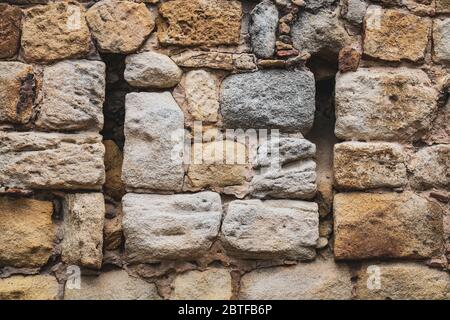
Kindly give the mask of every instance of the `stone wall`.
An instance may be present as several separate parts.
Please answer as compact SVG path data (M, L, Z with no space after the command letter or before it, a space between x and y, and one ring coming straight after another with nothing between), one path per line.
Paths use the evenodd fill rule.
M450 299L450 72L450 3L446 0L240 0L113 0L89 1L9 0L0 2L0 299ZM265 140L261 129L270 130Z

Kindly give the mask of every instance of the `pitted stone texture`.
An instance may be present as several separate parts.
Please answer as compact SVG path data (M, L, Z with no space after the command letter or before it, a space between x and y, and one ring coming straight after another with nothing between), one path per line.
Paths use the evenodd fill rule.
M120 211L117 215L112 218L108 218L104 220L103 241L105 250L114 250L119 249L122 243L123 237L123 233L122 222L123 216L121 208Z
M315 14L305 11L300 12L297 19L292 27L291 34L294 46L296 48L301 51L305 50L312 54L320 53L326 56L336 56L342 48L350 44L351 39L340 21L339 21L337 13L327 10L321 10Z
M266 143L262 143L258 146L257 155L257 167L268 167L275 161L281 165L285 165L294 161L310 159L315 157L316 151L316 146L311 142L303 138L289 137L280 137L277 139L271 139ZM277 158L273 159L273 158L276 153Z
M66 284L64 299L67 300L160 300L155 284L147 282L141 279L130 276L125 270L114 270L112 271L104 272L97 276L83 276L81 279L81 289L72 289Z
M360 190L386 187L390 188L401 187L407 183L407 176L405 159L405 155L401 145L393 143L373 142L374 143L354 142L343 142L335 145L334 152L334 176L335 186L340 189L353 189Z
M450 0L436 0L436 11L439 13L450 13Z
M24 124L29 121L32 113L33 104L35 96L35 78L32 66L18 62L0 62L0 123L2 122L18 124Z
M272 56L275 51L276 33L278 25L278 11L276 5L270 1L266 0L258 4L251 13L250 33L253 52L259 57L264 58L268 58Z
M35 6L25 11L21 43L25 60L36 62L48 62L65 59L81 57L88 54L90 45L90 33L85 20L85 15L84 8L80 5L75 3L61 2L56 2L41 6Z
M437 143L450 144L450 99L445 103L447 104L437 111L437 116L433 124L432 128L429 132L427 136L427 141L431 141L433 143Z
M22 13L20 8L8 5L9 4L0 4L0 58L9 58L15 55L18 50L20 45L21 25Z
M450 276L447 272L429 268L424 265L413 263L383 263L381 264L365 265L360 269L358 280L355 287L355 294L357 299L372 300L450 300ZM379 272L380 280L380 288L375 288L373 281L370 277L373 278L374 272ZM368 287L369 283L373 285L371 290Z
M181 81L182 71L168 56L154 52L144 52L127 56L126 61L125 59L126 65L124 76L126 81L132 86L142 88L170 88L175 86Z
M172 284L173 290L170 298L173 300L230 300L232 296L232 281L230 271L225 269L216 268L212 268L204 271L199 271L195 270L184 273L177 276Z
M257 66L255 62L256 59L254 55L246 53L231 53L211 51L201 51L187 50L171 56L172 60L180 67L195 68L207 68L225 70L231 71L235 70L246 71L257 70Z
M51 256L56 233L55 225L52 223L53 205L51 201L44 201L22 198L11 198L2 196L0 199L0 239L2 246L0 252L0 266L29 267L39 267L46 264Z
M428 37L431 27L431 20L426 18L422 18L404 11L389 9L385 10L377 6L370 6L367 11L364 21L364 41L363 46L365 54L371 57L389 61L398 61L403 60L418 61L423 59L428 42Z
M363 21L368 5L365 1L361 0L345 0L341 3L343 3L343 8L341 11L341 15L348 21L356 25L360 25Z
M91 130L99 132L103 127L103 105L105 97L105 63L98 61L79 60L77 61L64 61L45 68L44 73L42 90L43 94L43 100L40 107L40 112L36 124L39 127L48 130L71 131Z
M284 258L302 260L315 258L315 248L318 237L319 214L317 204L309 202L288 200L269 200L264 202L260 200L238 200L230 203L222 227L224 245L231 254L242 258L261 259Z
M336 122L335 133L338 138L345 140L366 140L404 141L418 139L430 128L437 106L437 92L433 87L428 77L422 70L403 68L361 68L356 71L337 75L336 80Z
M68 265L76 265L89 268L100 269L102 264L103 234L105 211L105 207L104 198L102 193L77 193L75 194L66 194L63 201L64 221L64 238L62 242L62 261Z
M242 5L239 1L231 0L191 0L187 2L183 0L173 0L162 4L159 8L161 18L157 21L158 25L158 37L160 42L164 44L187 46L205 45L207 46L222 45L237 45L239 42L241 26L242 10Z
M412 158L409 167L412 172L411 185L418 189L427 189L435 187L439 188L448 189L450 188L450 145L440 144L442 145L435 145L430 147L426 147L418 151Z
M316 163L312 160L305 161L301 161L297 163L289 165L288 167L263 168L260 173L254 176L251 182L250 193L257 198L265 198L269 197L276 198L283 198L302 199L306 200L314 198L317 191L316 178Z
M315 108L315 86L313 73L307 71L265 70L251 73L231 75L222 82L220 102L224 125L226 128L259 129L279 129L285 132L300 132L304 134L309 131L313 124Z
M211 192L203 192L194 194L162 195L154 195L126 194L123 199L123 210L124 214L123 227L126 240L126 250L128 261L134 263L148 263L168 259L195 259L206 253L218 235L222 213L221 200L219 194Z
M191 186L196 188L217 187L223 187L243 184L246 180L247 172L247 150L245 145L229 140L221 140L207 143L194 143L192 147L192 161L187 172L187 177Z
M250 300L348 300L352 298L352 290L351 275L349 269L344 265L337 264L332 260L323 260L319 259L309 263L300 263L294 266L284 267L266 268L258 269L242 276L239 299Z
M105 155L104 159L105 167L105 182L103 187L106 194L116 199L120 199L125 193L125 187L121 177L122 173L123 157L123 152L119 148L116 143L112 140L104 140L103 143L105 147Z
M403 258L420 259L432 257L439 253L442 247L443 227L442 210L439 205L411 192L375 194L365 193L341 193L334 196L334 255L336 259L394 258Z
M101 141L101 136L97 134L83 134L73 135L53 133L19 132L1 132L0 137L0 186L36 189L101 189L104 179L104 147Z
M433 40L434 60L445 63L450 64L450 18L441 20L436 18L433 22Z
M3 279L0 279L0 300L56 300L58 296L59 285L55 277L48 275L42 275L24 276L18 275Z
M100 51L115 53L130 53L138 49L153 30L155 26L154 17L143 3L134 3L129 1L109 0L104 0L95 4L87 11L86 16L87 21Z
M181 191L184 176L183 161L184 123L183 113L169 92L155 93L131 93L126 96L125 136L124 159L122 173L122 178L128 190L148 190Z

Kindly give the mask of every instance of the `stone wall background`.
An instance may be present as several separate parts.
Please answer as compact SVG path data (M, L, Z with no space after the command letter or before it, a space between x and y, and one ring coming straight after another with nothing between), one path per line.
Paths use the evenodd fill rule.
M449 123L450 3L446 0L283 0L269 1L205 0L80 1L12 0L0 2L0 299L450 299L450 207L450 130ZM249 148L225 132L230 128L280 129L280 167L273 168L261 145L254 164L220 164L211 152L218 146L249 160ZM194 122L202 121L203 139L183 147L182 138L196 136ZM182 148L193 157L202 156L206 164L183 164Z

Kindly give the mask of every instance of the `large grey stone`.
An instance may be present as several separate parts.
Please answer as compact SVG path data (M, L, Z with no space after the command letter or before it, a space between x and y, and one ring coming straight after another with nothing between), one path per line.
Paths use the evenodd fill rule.
M168 56L154 52L144 52L139 54L128 55L125 61L126 65L124 76L126 81L132 86L142 88L170 88L175 86L181 81L182 71Z
M128 190L152 190L175 191L181 190L184 176L183 163L184 129L184 115L169 92L154 93L131 93L126 96L125 137L124 158L122 173L123 180Z
M71 134L24 132L0 132L0 185L8 187L39 189L101 189L105 178L104 161L104 147L99 134Z
M251 22L249 32L250 32L253 51L258 57L264 58L268 58L273 55L275 51L276 33L278 25L278 10L274 3L268 0L264 0L257 5L251 13Z
M64 221L64 237L62 243L62 261L69 265L76 265L96 269L100 269L102 265L103 232L105 213L105 205L104 198L102 193L76 193L74 194L66 194L63 201Z
M221 200L219 194L211 192L203 192L194 194L162 195L156 195L126 194L123 199L123 228L126 241L126 250L128 262L145 263L159 261L165 259L191 259L198 258L208 250L217 236L219 231L222 213Z
M332 260L319 260L309 263L300 263L294 266L269 268L258 269L244 275L241 280L239 299L262 300L342 300L351 299L352 295L352 288L351 275L349 269L345 265L337 264Z
M340 50L340 49L351 43L351 38L347 33L341 22L339 21L337 13L329 10L321 10L315 14L305 11L300 12L297 19L293 25L291 30L291 34L294 46L299 50L305 50L312 54L320 53L323 55L336 56Z
M442 20L436 18L433 23L433 40L434 58L436 61L443 62L449 64L450 62L450 17Z
M81 286L80 290L70 284L72 283L66 283L64 298L66 300L160 300L155 284L147 282L141 279L130 276L125 270L116 270L112 271L104 272L97 276L81 276Z
M313 124L315 107L315 86L313 73L307 71L265 70L252 73L232 75L225 79L222 84L220 100L224 126L230 128L279 129L286 132L294 132L298 131L305 133L309 131Z
M222 227L224 245L231 254L244 258L265 259L278 258L301 259L312 259L315 255L315 247L319 236L318 231L319 217L317 203L288 200L269 200L264 202L260 200L238 200L230 203Z
M335 0L305 0L304 3L305 3L304 8L309 9L313 11L315 11L318 9L329 6L335 2L337 1Z
M450 186L450 145L444 144L440 144L429 147L426 147L418 151L412 158L409 167L412 172L411 185L418 189L427 189L435 187L448 189Z
M341 10L341 15L348 21L354 24L359 25L362 23L367 9L368 5L365 1L361 0L345 0L342 2L343 6Z
M105 97L105 63L98 61L79 60L77 61L64 61L45 68L44 73L42 89L43 95L43 100L40 106L39 116L36 123L38 127L51 130L70 131L90 130L95 131L100 131L103 127L103 105Z
M404 68L387 68L378 67L374 68L360 68L356 72L340 73L336 76L336 120L335 133L338 138L345 140L376 140L395 141L412 140L422 136L427 129L431 126L437 106L437 91L432 85L426 73L421 70Z

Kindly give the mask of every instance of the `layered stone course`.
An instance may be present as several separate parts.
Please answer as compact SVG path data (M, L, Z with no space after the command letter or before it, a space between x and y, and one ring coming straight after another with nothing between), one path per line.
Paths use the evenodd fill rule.
M325 0L7 0L0 7L0 300L240 300L267 300L450 299L450 71L450 6L448 0L421 1Z

